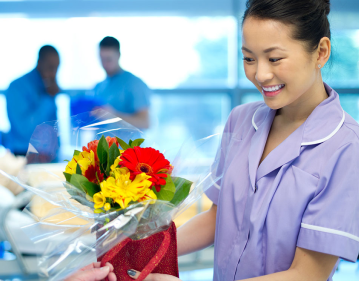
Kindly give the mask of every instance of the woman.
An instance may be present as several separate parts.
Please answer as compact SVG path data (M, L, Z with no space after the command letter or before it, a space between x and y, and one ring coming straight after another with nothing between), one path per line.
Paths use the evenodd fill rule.
M255 281L286 280L331 280L339 258L355 262L359 249L359 126L340 106L338 94L322 81L321 69L327 62L331 53L330 30L328 19L330 4L328 0L248 0L243 22L243 57L246 76L263 95L264 102L241 105L233 110L225 127L225 136L222 141L222 167L225 173L221 181L207 191L207 195L213 202L213 207L207 212L199 215L178 230L178 248L180 254L186 254L206 247L215 241L214 280L251 280ZM152 274L145 280L177 280L174 277ZM129 271L129 275L138 276L137 272Z

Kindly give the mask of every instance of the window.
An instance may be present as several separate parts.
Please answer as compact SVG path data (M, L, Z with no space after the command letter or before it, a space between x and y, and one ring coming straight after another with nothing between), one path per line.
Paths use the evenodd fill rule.
M236 41L235 26L235 21L233 17L197 17L193 18L181 17L84 17L80 18L41 19L27 18L0 18L0 25L8 27L0 29L0 38L11 38L11 44L1 44L0 49L0 89L6 89L12 80L21 76L35 67L39 49L42 45L51 44L58 48L61 60L58 76L59 85L64 89L86 89L91 88L98 82L105 78L105 74L100 64L98 56L98 44L104 36L113 36L119 39L121 46L121 66L143 79L152 88L201 87L224 87L233 86L236 74L233 70L236 64L228 49Z

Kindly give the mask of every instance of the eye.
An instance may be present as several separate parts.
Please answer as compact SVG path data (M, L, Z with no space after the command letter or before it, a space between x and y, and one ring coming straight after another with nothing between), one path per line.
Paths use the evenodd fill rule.
M283 59L281 58L270 58L269 61L274 63L279 61Z
M254 59L247 57L243 57L243 60L247 62L254 62Z

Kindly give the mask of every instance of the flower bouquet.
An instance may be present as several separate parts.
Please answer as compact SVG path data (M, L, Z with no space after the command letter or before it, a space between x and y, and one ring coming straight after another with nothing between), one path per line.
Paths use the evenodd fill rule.
M127 270L132 268L143 272L138 280L142 280L151 272L163 273L178 276L176 229L173 220L193 203L198 200L206 189L216 184L223 175L218 168L220 154L217 150L220 137L216 135L197 141L188 141L176 152L170 150L163 153L151 146L146 145L142 132L120 119L100 110L76 116L66 122L71 125L71 134L65 138L61 132L61 122L45 123L38 126L30 142L27 157L30 167L15 178L0 170L1 173L37 195L24 210L35 220L32 224L24 226L25 232L37 246L47 244L38 263L39 270L50 280L61 280L95 260L100 261L104 264L109 261L114 265L117 280L131 280L127 275ZM41 160L62 159L70 159L63 167L61 173L52 171L47 164L41 164Z

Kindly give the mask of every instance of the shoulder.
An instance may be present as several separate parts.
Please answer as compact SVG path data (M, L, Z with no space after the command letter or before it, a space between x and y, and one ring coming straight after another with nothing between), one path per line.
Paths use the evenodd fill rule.
M344 121L342 130L347 136L348 140L352 140L352 142L359 142L359 125L349 114L345 112L345 121Z
M31 85L32 78L31 80L31 78L33 74L32 72L34 71L32 71L16 79L10 83L9 88L10 89L23 88L28 86Z
M338 163L340 160L341 165L347 169L353 169L351 168L359 169L359 166L356 164L359 157L359 125L349 114L345 113L345 118L343 123L339 130L329 139L322 144L324 145L319 145L319 151L321 156L322 164L317 166L325 168L323 171L328 170L333 171L336 169L340 169L340 165Z
M340 151L344 150L344 151L348 149L358 151L354 153L359 157L358 152L359 154L359 126L357 122L348 114L344 111L345 117L343 124L334 136L327 141L327 150L331 147L333 152L336 151Z
M95 85L94 89L98 89L100 87L105 84L106 80L107 79L104 80L99 82Z
M143 86L147 87L147 86L143 80L135 75L128 71L123 71L123 73L119 76L121 80L126 80L126 84L127 83L132 86Z

